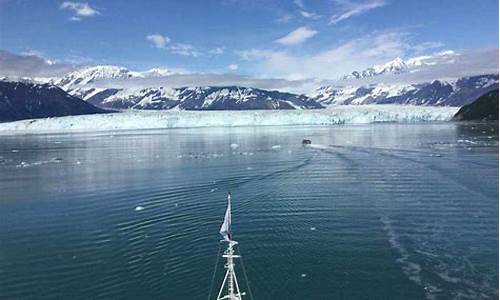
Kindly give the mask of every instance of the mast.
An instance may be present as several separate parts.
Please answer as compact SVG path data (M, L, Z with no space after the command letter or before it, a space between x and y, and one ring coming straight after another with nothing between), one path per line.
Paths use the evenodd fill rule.
M239 288L238 283L234 269L234 264L233 259L239 257L238 255L234 255L234 251L233 247L238 244L236 241L232 240L231 221L231 195L232 194L228 193L228 203L224 220L220 230L220 234L224 237L224 241L228 243L228 246L224 253L222 257L226 258L226 262L225 267L227 270L222 284L218 293L217 300L227 299L232 300L242 300L241 296L245 295L245 293L241 293ZM222 294L227 281L227 295L222 295Z

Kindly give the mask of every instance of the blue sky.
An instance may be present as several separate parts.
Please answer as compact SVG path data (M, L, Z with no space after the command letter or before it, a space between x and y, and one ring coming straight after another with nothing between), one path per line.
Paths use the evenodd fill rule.
M30 53L61 62L89 65L102 64L114 64L140 70L155 67L178 69L195 72L237 73L260 77L276 77L293 79L317 75L323 78L386 61L399 56L406 58L451 49L455 51L473 51L486 48L498 48L498 0L467 1L463 0L418 1L374 0L256 0L140 1L104 0L100 1L0 0L1 20L0 48L14 53Z

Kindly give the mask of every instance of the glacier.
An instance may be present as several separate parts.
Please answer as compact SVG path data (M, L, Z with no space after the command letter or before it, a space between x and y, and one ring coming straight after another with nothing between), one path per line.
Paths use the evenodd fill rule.
M320 110L263 110L241 111L184 111L178 110L156 111L130 110L117 113L72 116L25 120L5 123L0 123L0 134L11 134L36 132L104 131L141 129L155 129L205 127L261 126L310 125L363 124L385 122L401 122L406 123L444 121L449 121L459 109L458 107L439 107L400 105L347 105L332 107Z

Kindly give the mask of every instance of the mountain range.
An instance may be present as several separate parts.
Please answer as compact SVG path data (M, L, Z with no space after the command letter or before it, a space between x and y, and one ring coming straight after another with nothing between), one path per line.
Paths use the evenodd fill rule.
M365 104L404 104L419 105L442 106L461 106L470 103L483 94L492 90L498 89L499 78L497 74L489 74L459 78L459 79L446 81L442 80L436 80L429 82L413 84L401 84L397 83L393 84L382 83L360 86L346 87L328 86L320 87L310 97L324 106L354 104L358 105Z
M410 72L418 72L420 67L440 63L452 63L455 55L452 51L445 51L432 56L423 56L405 60L397 58L387 63L371 67L361 71L355 71L343 78L348 79L349 85L332 85L319 87L313 93L306 95L260 89L251 87L229 86L168 87L160 83L169 76L178 73L167 69L153 69L141 72L132 71L123 67L106 65L84 68L71 72L60 78L38 78L29 82L23 80L15 82L5 78L0 81L0 110L3 117L0 120L5 121L18 119L104 112L108 109L183 110L243 110L266 109L318 109L334 105L393 104L404 104L434 106L461 106L470 103L480 96L492 90L498 89L499 74L489 74L464 77L452 80L437 80L419 83L384 83L362 84L364 78L389 74L396 76ZM156 86L138 87L134 80L155 78Z
M196 110L281 109L309 109L332 105L347 104L401 104L447 106L460 106L470 103L479 96L498 87L498 74L491 74L465 77L453 80L437 80L417 84L385 83L358 85L354 82L347 86L322 86L308 96L246 87L230 86L188 87L172 88L160 86L139 88L133 87L109 87L99 83L119 79L122 86L130 79L157 76L161 78L162 74L172 74L171 70L163 70L136 72L114 66L98 66L73 72L53 82L71 94L99 107L119 109L167 109ZM413 72L421 66L438 63L450 63L455 54L449 50L435 55L417 57L404 61L399 58L382 65L372 67L360 72L352 72L360 78L391 73L395 75L407 72Z

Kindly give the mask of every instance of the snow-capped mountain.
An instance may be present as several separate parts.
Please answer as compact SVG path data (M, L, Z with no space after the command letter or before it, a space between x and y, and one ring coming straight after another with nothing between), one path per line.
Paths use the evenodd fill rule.
M489 75L481 75L461 78L453 81L444 81L436 80L428 83L408 84L392 84L382 83L374 84L358 87L344 87L326 86L318 88L311 98L326 106L338 104L403 104L422 105L445 106L461 106L471 102L481 95L487 92L498 88L499 79L498 74L493 74Z
M121 109L175 109L188 110L233 110L256 109L306 109L323 108L316 101L302 95L235 86L219 87L194 87L172 88L164 87L132 88L99 87L108 79L122 79L125 86L128 79L162 77L174 74L172 70L162 69L152 69L142 72L135 72L118 66L97 66L73 72L54 82L69 93L99 107Z
M66 90L74 90L78 88L85 87L89 84L97 82L101 80L112 79L148 78L166 76L176 74L172 70L156 68L141 72L131 71L123 67L108 65L100 65L98 66L90 67L72 72L61 78L56 80L53 80L52 83Z
M99 107L119 109L138 109L161 110L168 109L191 110L234 110L257 109L306 109L319 108L333 104L385 104L389 103L404 104L446 106L459 106L469 103L482 94L495 88L498 84L498 75L485 75L468 77L450 81L436 81L414 84L388 83L378 83L365 85L355 84L357 80L350 80L350 86L327 86L318 88L311 97L276 91L271 91L248 87L231 86L215 87L183 87L175 88L156 86L136 88L134 84L126 84L130 80L159 77L162 83L161 77L176 74L172 71L164 69L153 69L141 72L131 71L123 67L111 66L96 66L72 72L60 79L53 82L69 93ZM418 71L420 67L440 63L450 63L457 55L451 51L445 51L433 55L416 57L406 60L397 58L385 64L374 66L361 72L353 72L354 79L386 74L397 74ZM120 81L119 88L110 83L116 79Z
M100 107L120 109L166 109L195 110L224 110L279 109L308 109L323 108L320 104L307 96L281 92L234 86L226 87L200 87L166 88L162 87L156 88L132 89L94 89L86 90L85 94L81 93L83 99L90 103Z
M350 74L343 76L343 79L358 79L387 74L399 74L409 72L418 71L418 67L434 65L440 63L452 63L457 54L453 51L450 50L444 51L430 55L414 57L404 61L402 58L398 57L393 60L381 65L376 65L360 71L354 71Z
M154 68L151 69L143 72L140 72L140 74L144 77L156 77L167 76L172 75L177 73L173 71L168 69Z
M54 84L66 90L70 90L79 86L84 86L95 81L105 79L123 79L142 76L139 73L130 71L128 69L121 67L108 65L99 66L91 67L80 70L75 71L68 74L59 80L55 80Z
M350 74L343 77L345 79L357 79L375 76L389 73L396 74L407 71L408 67L402 59L399 57L385 64L381 65L376 65L361 71L354 71Z

